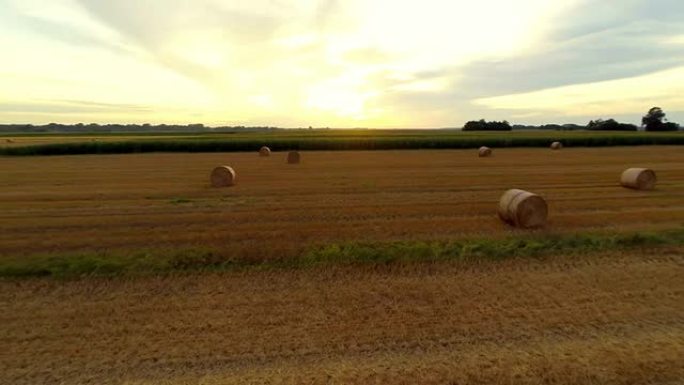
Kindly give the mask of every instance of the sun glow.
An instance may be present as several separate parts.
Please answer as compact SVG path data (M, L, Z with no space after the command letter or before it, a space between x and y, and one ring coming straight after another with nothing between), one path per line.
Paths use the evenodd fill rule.
M180 0L170 0L161 8L150 2L98 2L91 0L8 0L0 3L0 42L7 54L0 63L0 118L5 121L60 121L201 122L207 124L268 124L284 126L447 126L483 116L471 115L472 111L512 109L523 110L522 99L545 109L573 114L593 103L597 109L626 110L644 99L673 98L667 87L655 86L647 96L632 95L633 105L608 98L610 92L622 92L619 83L603 84L599 90L583 85L573 89L540 91L508 97L484 97L468 81L468 68L481 63L510 62L551 45L550 35L560 16L585 0L564 1L562 5L544 0L425 0L419 3L382 0L352 0L341 2L321 0L238 3L226 0L201 0L191 3ZM680 45L682 33L677 33L662 43L672 47ZM585 105L577 108L568 92L574 92ZM529 116L530 111L516 111L516 116ZM87 102L76 108L71 104L74 100ZM60 111L58 104L71 106Z

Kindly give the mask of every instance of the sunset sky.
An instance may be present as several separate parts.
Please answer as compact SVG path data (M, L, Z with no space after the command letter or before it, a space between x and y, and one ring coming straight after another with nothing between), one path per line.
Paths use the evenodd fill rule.
M0 123L108 123L203 123L209 125L266 125L286 127L460 127L469 119L506 119L514 123L585 123L590 119L611 117L636 124L651 106L661 106L672 121L684 122L684 0L425 0L419 1L343 0L0 0Z

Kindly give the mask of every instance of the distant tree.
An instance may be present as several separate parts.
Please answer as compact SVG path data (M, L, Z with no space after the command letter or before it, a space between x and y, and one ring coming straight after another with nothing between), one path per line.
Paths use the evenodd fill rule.
M512 128L509 122L505 120L500 122L496 121L488 122L483 119L477 121L470 121L465 124L462 131L511 131Z
M665 122L663 126L663 131L676 131L680 129L680 125L674 122Z
M645 126L646 131L668 131L672 130L672 125L665 124L666 120L665 117L666 115L660 107L652 107L648 112L642 119L642 125Z
M561 130L573 130L584 129L584 126L582 126L575 124L563 124Z
M473 131L484 130L485 124L485 122L483 118L482 120L478 121L469 121L464 125L463 130L464 131Z
M621 131L637 131L637 126L632 124L620 123L613 119L604 120L602 119L595 120L590 121L586 127L589 130L598 130Z
M635 125L634 124L620 123L619 126L618 130L625 131L638 131L638 127Z

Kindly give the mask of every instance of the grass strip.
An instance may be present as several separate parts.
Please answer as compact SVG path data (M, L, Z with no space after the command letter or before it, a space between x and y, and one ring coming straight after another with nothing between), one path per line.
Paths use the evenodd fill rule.
M59 255L40 255L0 258L0 277L8 278L31 277L51 277L64 278L90 276L120 276L199 271L220 271L286 269L295 269L329 265L380 264L451 261L501 260L515 257L534 258L555 255L576 255L618 250L672 246L684 246L684 228L657 232L606 234L566 234L518 236L500 239L473 239L453 241L408 241L367 243L363 242L336 243L317 246L313 246L299 256L272 260L244 260L226 257L215 251L198 249L177 250L168 252L157 250L132 253L83 253Z

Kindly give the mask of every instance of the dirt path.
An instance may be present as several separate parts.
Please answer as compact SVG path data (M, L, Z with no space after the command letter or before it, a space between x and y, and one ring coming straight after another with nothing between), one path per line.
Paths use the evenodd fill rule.
M545 261L523 260L463 266L448 264L374 268L330 268L323 270L262 272L79 281L32 280L0 282L0 383L5 384L230 384L234 383L387 384L596 384L675 383L684 377L684 249L586 257L559 257Z

